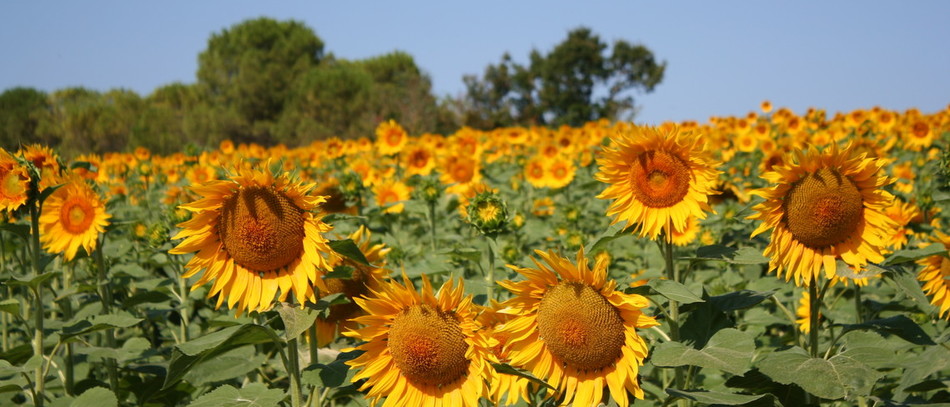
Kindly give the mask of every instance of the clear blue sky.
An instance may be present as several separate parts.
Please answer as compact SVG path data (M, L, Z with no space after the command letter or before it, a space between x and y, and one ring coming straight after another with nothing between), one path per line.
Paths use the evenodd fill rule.
M431 77L436 95L461 95L463 74L480 74L488 63L496 63L505 51L523 63L533 47L545 52L564 39L570 29L586 25L608 42L617 39L644 44L669 65L664 80L653 93L636 98L643 108L637 121L655 123L665 120L704 120L713 115L740 115L755 109L764 98L802 113L809 105L839 112L878 105L899 111L913 106L932 113L950 104L950 1L812 1L790 2L754 1L492 1L218 1L3 1L0 9L0 89L26 85L48 91L70 86L83 86L98 90L127 87L145 96L159 86L173 82L194 83L198 56L212 34L246 19L262 16L303 21L325 42L326 50L344 58L359 59L399 50L408 52Z

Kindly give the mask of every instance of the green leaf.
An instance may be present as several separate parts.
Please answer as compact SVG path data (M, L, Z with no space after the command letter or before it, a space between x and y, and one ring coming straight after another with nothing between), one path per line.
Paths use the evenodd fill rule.
M898 315L892 317L864 322L860 324L842 325L845 332L856 330L870 329L882 333L895 335L907 341L917 345L934 345L936 344L922 328L906 316L902 315Z
M761 292L749 290L742 290L708 298L709 302L721 311L732 311L744 309L752 307L760 303L770 297L774 295L774 291Z
M41 274L37 276L19 277L15 277L5 283L11 286L25 286L35 290L40 285L52 279L61 273L53 271Z
M211 383L225 381L236 378L241 378L255 369L263 365L266 361L266 355L256 353L253 347L241 347L208 359L192 368L184 377L185 380L195 386L199 386Z
M334 293L322 297L318 299L316 304L307 304L306 306L311 309L316 310L316 317L328 318L332 305L346 304L350 302L350 299L343 293Z
M679 302L681 304L688 304L692 303L703 302L704 300L699 296L690 291L685 285L669 280L656 280L648 284L651 288L663 296L671 300Z
M522 369L516 368L508 364L502 363L492 363L492 365L498 373L518 376L529 380L535 383L548 388L555 389L551 385L540 379L535 376L528 371Z
M63 328L61 340L65 341L70 338L81 335L87 334L91 332L113 328L127 328L136 325L144 319L133 317L127 314L107 314L105 315L95 315L88 319L83 320Z
M332 278L337 279L351 279L353 276L353 272L355 268L345 265L340 265L335 267L332 271L324 275L323 278L326 279Z
M880 369L895 367L897 360L895 352L887 340L878 333L858 330L844 333L839 340L842 345L842 351L838 354L858 360L872 367Z
M357 245L354 243L352 239L344 239L342 240L332 240L328 242L329 247L342 256L362 265L373 267L368 261Z
M296 339L304 332L308 330L315 322L318 313L312 310L303 307L303 309L284 303L278 308L278 312L284 324L285 329L284 336L286 340Z
M750 247L744 247L737 250L736 254L730 263L747 265L762 264L769 263L770 259L762 254L761 250Z
M764 399L771 400L773 405L781 405L775 397L771 394L753 395L748 395L700 390L695 390L689 391L669 388L665 390L669 395L708 404L725 405L742 405L758 401Z
M118 405L118 401L117 398L113 392L103 387L94 387L86 391L76 398L70 403L70 407L114 407Z
M734 327L734 323L726 314L711 303L707 301L701 303L689 304L681 308L681 312L688 312L688 316L681 326L681 339L686 343L690 343L697 348L705 346L708 340L719 331L726 328ZM709 298L704 292L704 298Z
M188 407L276 407L285 397L284 391L277 389L269 389L262 383L251 383L241 389L237 389L229 385L222 386L198 398L188 405Z
M892 273L888 273L884 275L885 281L891 281L892 285L909 298L913 299L918 305L926 310L932 307L930 302L922 290L919 282L914 273L903 271L900 267L896 267L901 271L896 271Z
M594 254L605 247L604 246L617 239L627 236L632 236L631 232L619 224L613 224L606 229L593 243L592 242L584 252Z
M176 346L173 350L166 377L162 388L167 389L182 378L186 373L196 365L207 359L224 353L236 348L247 345L271 342L276 343L282 343L282 341L273 330L265 326L250 324L229 327Z
M340 353L334 361L328 364L317 363L310 366L302 372L301 382L319 387L340 387L350 383L355 372L349 368L346 362L359 356L362 352L347 352Z
M6 360L0 359L0 377L10 376L13 375L28 371L29 370L22 367L15 366Z
M83 354L104 359L109 358L116 359L119 363L140 357L143 353L152 348L150 343L146 338L137 337L131 338L124 343L122 347L117 349L104 347L96 347L92 346L79 348L75 352L79 354Z
M4 223L0 225L0 230L8 231L28 241L30 236L31 228L30 226L25 224Z
M651 357L654 365L662 367L672 367L690 365L721 370L736 375L742 375L750 369L755 346L754 339L747 333L731 328L721 330L711 337L704 348L700 350L695 349L679 342L665 342L656 346Z
M694 260L705 260L724 261L733 264L737 264L750 265L768 263L770 258L764 256L760 250L752 247L734 248L718 244L714 245L703 246L697 249L696 257L687 259Z
M893 265L905 263L936 255L946 255L947 251L943 245L937 244L932 244L926 247L918 249L908 249L896 251L887 257L883 263L885 265Z
M0 301L0 311L9 313L15 316L20 316L20 304L19 300L14 298L4 300Z
M819 397L830 399L838 399L856 396L868 396L874 384L883 374L848 356L837 355L828 360L810 357L803 348L795 347L784 351L775 352L765 357L759 364L759 369L766 375L780 383L787 384L793 383L801 387L806 391Z

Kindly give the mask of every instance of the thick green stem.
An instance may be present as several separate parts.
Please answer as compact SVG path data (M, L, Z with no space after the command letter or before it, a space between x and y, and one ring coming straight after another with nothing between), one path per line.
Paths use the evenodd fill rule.
M35 355L45 358L43 343L44 339L44 315L43 292L43 283L39 283L33 290L35 299L34 310L34 338L33 349ZM39 223L39 203L30 204L30 210L32 231L31 235L32 251L32 266L35 276L39 276L42 272L40 264ZM43 364L39 363L34 372L34 379L35 397L34 402L36 406L42 407L45 400L45 375Z
M308 331L310 339L309 343L310 363L311 365L315 364L319 362L319 354L317 338L317 331L316 322L308 328ZM314 396L315 391L315 387L311 387L308 391L309 394L307 400L306 405L309 406L312 404Z
M665 263L667 279L675 282L680 283L680 276L675 264L673 257L673 243L669 240L667 236L664 236L661 246L663 252ZM670 331L670 336L673 342L680 342L679 312L678 302L671 299L668 306ZM685 389L686 386L683 367L674 367L674 387L677 389ZM687 405L687 401L682 399L678 401L680 405Z
M818 357L819 349L818 329L819 323L820 299L816 279L812 279L809 285L809 309L810 313L809 318L809 347L810 353L813 358Z
M854 300L856 314L857 324L860 324L864 322L864 317L863 313L864 309L862 302L861 287L855 283L853 292L855 297Z
M98 248L94 252L94 256L98 267L97 283L100 293L100 299L102 303L102 311L105 316L111 313L111 306L113 302L110 282L108 279L106 265L102 254L104 239L100 239ZM118 375L116 361L114 358L105 358L111 389L117 393L118 391ZM108 349L114 349L117 347L114 330L108 327L104 332Z
M436 249L436 219L435 202L431 200L428 204L429 215L430 227L430 244L433 251Z
M188 331L190 320L189 316L188 297L188 290L186 282L180 267L179 268L178 279L180 300L179 307L179 315L181 319L180 324L180 340L182 343L188 341Z
M488 237L487 244L488 248L487 252L488 256L488 267L485 278L486 286L486 306L490 306L493 296L494 288L495 254L493 249L494 243L494 237Z
M64 362L65 390L68 395L73 395L74 381L74 369L73 350L72 343L70 342L65 344L65 348L66 354ZM68 296L60 302L64 320L71 320L74 314L72 307L72 297ZM68 292L71 288L71 284L74 271L74 266L72 262L64 269L63 282L63 289Z
M288 375L290 380L291 390L291 402L293 407L300 407L302 395L300 384L300 378L299 359L297 338L293 338L287 342L288 348Z

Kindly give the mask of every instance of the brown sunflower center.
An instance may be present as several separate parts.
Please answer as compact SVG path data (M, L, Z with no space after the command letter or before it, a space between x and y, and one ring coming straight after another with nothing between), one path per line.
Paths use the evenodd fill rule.
M328 278L323 280L327 286L327 291L319 294L327 295L337 293L344 293L345 296L351 299L368 293L363 273L358 270L354 269L350 278L345 279L341 278ZM353 300L347 303L331 305L329 314L325 320L335 322L344 321L360 314L361 309Z
M588 285L574 282L565 282L551 288L543 297L540 304L537 319L539 335L553 355L571 367L582 370L597 370L607 367L621 357L621 350L625 342L625 328L619 313L603 296Z
M65 230L73 234L79 234L88 230L94 218L95 213L93 208L87 200L80 197L75 197L66 200L61 208L60 215L60 220Z
M822 168L795 183L789 191L784 202L786 221L789 230L796 240L811 248L822 248L842 242L853 234L863 216L863 202L861 193L850 179L829 168Z
M688 192L691 175L688 167L681 158L664 151L650 151L641 154L631 166L631 179L633 186L633 195L646 206L653 208L660 208L672 206L681 201Z
M396 364L402 373L409 381L419 384L438 386L454 382L466 373L469 363L465 356L469 345L464 341L465 336L453 314L440 311L428 305L413 305L395 317L390 328L388 343L388 347Z
M219 235L226 251L239 265L254 271L273 271L286 266L299 257L303 249L304 231L304 220L303 211L292 203L286 196L269 188L261 187L243 188L225 202L222 208L218 225Z

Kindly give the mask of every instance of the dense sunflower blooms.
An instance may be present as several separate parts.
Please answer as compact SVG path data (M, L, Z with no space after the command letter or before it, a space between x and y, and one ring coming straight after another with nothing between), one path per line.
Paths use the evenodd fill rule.
M648 347L635 330L659 325L655 319L641 312L649 303L645 297L615 290L617 282L607 279L607 261L599 257L592 270L581 248L575 263L552 252L536 252L546 264L534 259L536 268L524 268L509 266L527 279L523 281L504 281L499 284L513 293L513 297L503 303L504 309L500 311L513 316L500 330L508 336L510 365L528 370L555 388L565 405L590 406L603 402L604 387L608 387L610 397L621 406L628 406L628 393L642 399L643 393L638 380L639 367L647 355Z
M815 149L796 152L794 159L785 160L788 164L774 167L774 171L761 175L773 186L752 192L767 200L752 208L757 212L748 218L763 221L753 233L753 237L771 229L771 241L763 253L770 258L769 269L787 281L791 279L798 285L808 286L822 274L829 279L836 277L836 260L841 259L855 270L861 270L869 262L881 262L896 225L884 212L894 197L881 188L894 181L880 171L886 161L857 154L850 147L842 150L833 145L822 152Z
M60 166L58 156L48 147L36 144L26 146L20 151L20 155L33 163L39 173L40 177L38 184L40 191L58 184L62 182L60 171Z
M44 201L42 213L39 218L40 230L40 240L46 250L52 253L63 253L66 261L73 260L80 246L90 255L96 247L99 234L103 233L111 215L106 213L104 203L88 184L78 177L72 179L66 184L55 191Z
M168 253L177 254L197 252L188 263L184 277L189 278L204 269L204 273L191 289L215 280L207 296L218 295L217 308L227 300L228 307L234 309L239 313L268 310L279 290L282 302L292 291L300 304L316 301L314 286L326 291L322 276L330 267L325 255L331 251L323 234L330 231L332 227L321 221L322 212L314 213L325 200L325 196L315 196L308 193L315 185L292 181L286 173L278 177L266 172L250 170L240 171L230 179L213 181L189 188L202 198L179 207L194 213L192 218L178 225L181 229L173 239L185 239Z
M336 293L343 293L351 302L330 306L328 317L318 317L315 322L317 329L317 341L319 347L327 346L341 333L348 329L356 329L357 325L351 319L361 314L360 308L351 300L359 296L369 294L371 290L378 291L381 284L388 276L390 270L385 268L385 257L391 249L384 244L371 244L372 233L365 226L361 226L348 237L357 245L371 266L357 263L349 259L334 254L330 255L330 264L335 267L343 265L353 268L350 278L324 278L327 289L319 293L320 297Z
M931 296L931 303L939 309L938 315L950 319L950 260L944 254L938 254L918 260L917 263L923 266L917 275L918 280L923 282L923 290L925 294ZM950 236L944 234L938 231L933 239L935 244L941 244L948 250L950 250Z
M480 307L473 304L471 295L463 297L463 283L446 282L436 295L427 277L422 278L422 292L417 292L408 278L404 275L402 284L395 282L384 283L373 295L355 299L356 303L368 314L354 319L362 328L345 332L344 335L366 342L355 348L365 353L346 363L359 370L353 377L353 382L368 379L360 387L375 404L385 396L384 406L472 406L477 406L480 398L488 395L487 381L490 377L494 360L486 333L475 320Z
M5 150L0 147L0 211L13 211L27 202L30 177L25 167L21 165Z
M670 229L685 230L689 215L703 220L712 209L708 203L708 195L713 194L719 171L715 169L717 164L708 154L701 139L693 133L670 126L665 128L635 127L616 133L598 161L600 169L594 178L609 185L597 198L612 200L606 214L613 217L612 224L623 222L639 225L639 235L655 239L664 230L666 239L670 239Z

